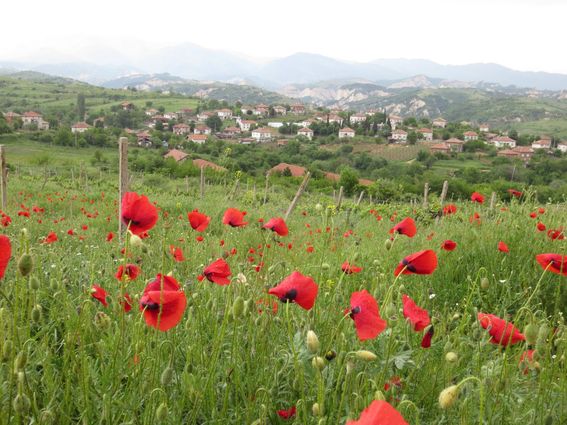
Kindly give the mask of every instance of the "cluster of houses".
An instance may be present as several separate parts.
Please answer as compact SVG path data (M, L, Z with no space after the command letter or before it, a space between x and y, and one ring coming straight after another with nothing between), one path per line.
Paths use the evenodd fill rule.
M49 130L49 123L43 119L42 115L36 112L32 111L28 111L20 114L13 112L8 112L3 114L5 119L8 124L11 124L18 120L21 120L24 127L30 127L35 126L39 130Z

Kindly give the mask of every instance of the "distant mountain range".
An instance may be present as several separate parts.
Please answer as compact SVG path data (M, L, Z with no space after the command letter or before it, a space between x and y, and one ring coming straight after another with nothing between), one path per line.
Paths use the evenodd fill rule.
M310 53L297 53L287 57L261 61L226 51L209 49L190 43L186 43L160 49L149 49L138 55L122 54L110 48L87 49L90 56L82 56L74 62L67 56L61 56L60 61L55 53L48 61L36 60L32 57L18 61L0 61L0 73L2 67L19 70L30 70L68 77L99 85L133 74L160 74L167 73L184 79L229 82L246 82L272 91L291 84L310 84L333 80L362 80L382 85L386 83L422 75L429 78L467 83L485 83L541 90L567 90L567 75L554 73L517 71L497 64L483 63L464 65L442 65L428 60L416 59L380 59L366 63L350 62Z

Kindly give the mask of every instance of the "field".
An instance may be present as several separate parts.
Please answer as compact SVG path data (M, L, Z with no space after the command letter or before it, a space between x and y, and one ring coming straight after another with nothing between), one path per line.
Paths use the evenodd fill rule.
M404 417L388 424L561 424L567 421L566 329L567 297L565 269L560 270L562 256L539 265L536 254L567 254L562 229L565 224L565 205L536 205L528 192L509 203L498 202L494 207L469 201L456 204L456 211L436 218L436 212L405 204L359 204L347 199L339 210L328 197L307 191L287 221L289 235L262 228L271 218L283 216L290 199L275 186L264 204L262 195L235 184L208 187L204 199L198 197L198 179L190 179L188 193L162 191L135 179L129 190L149 196L133 208L131 194L123 204L125 221L142 239L118 234L117 175L110 174L83 187L82 182L23 174L11 176L2 233L10 239L11 254L4 237L0 238L0 271L7 264L0 286L0 424L94 424L342 424L357 418L373 400L384 400ZM210 217L210 223L198 232L189 222L188 213L196 209ZM222 223L228 207L246 211L241 227ZM120 267L125 267L132 279L116 277ZM454 251L443 250L448 239L457 242ZM240 219L235 212L229 221L237 225ZM410 307L406 295L422 309ZM433 250L415 258L410 254ZM394 234L389 229L403 222ZM510 340L512 323L517 329Z

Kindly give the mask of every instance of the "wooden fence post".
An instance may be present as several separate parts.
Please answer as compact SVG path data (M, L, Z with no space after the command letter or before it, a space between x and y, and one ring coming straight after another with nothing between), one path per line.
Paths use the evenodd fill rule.
M124 230L124 224L121 219L122 215L122 199L128 188L128 139L125 137L120 137L119 142L119 210L119 237L122 242L122 234Z
M441 206L443 206L443 204L447 195L448 191L448 182L446 179L443 184L442 191L440 199Z
M206 167L202 166L200 170L200 198L203 199L205 195L205 177L204 168Z
M361 191L361 192L356 203L357 208L360 204L363 198L365 192L363 191Z
M343 194L344 187L342 185L339 190L338 198L336 204L336 208L339 210L342 202Z
M304 179L298 189L295 195L286 212L284 219L287 221L290 215L294 209L299 199L305 190L307 186L308 181L310 177L310 172L306 172Z
M1 206L3 211L5 211L7 207L7 171L5 153L5 149L4 145L0 145L0 180L1 202Z
M491 196L490 205L490 210L492 211L494 208L496 200L496 192L492 192Z
M427 209L429 205L428 202L429 187L429 183L427 181L424 186L423 206L424 209Z
M269 182L269 173L266 174L265 183L265 188L263 201L263 205L265 205L267 201L268 196Z

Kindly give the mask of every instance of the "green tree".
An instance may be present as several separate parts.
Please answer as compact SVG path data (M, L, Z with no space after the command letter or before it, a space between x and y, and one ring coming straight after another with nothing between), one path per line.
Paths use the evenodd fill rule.
M359 179L356 171L349 167L344 167L340 173L339 186L343 187L345 194L349 196L353 194L357 188Z
M79 120L84 120L86 111L85 100L85 95L81 93L80 92L77 96L77 106L76 104L77 110L77 115Z
M209 127L215 132L219 132L222 127L222 120L216 114L211 116L206 119L205 124Z
M410 145L414 145L417 143L418 137L417 133L414 131L410 131L408 134L407 138L408 142Z

